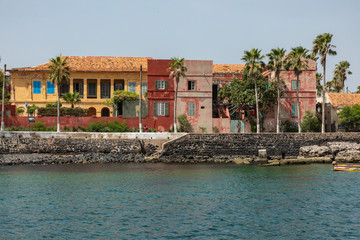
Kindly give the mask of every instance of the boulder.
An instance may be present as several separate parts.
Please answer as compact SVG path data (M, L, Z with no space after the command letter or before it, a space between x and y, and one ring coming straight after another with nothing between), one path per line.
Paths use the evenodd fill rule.
M313 145L309 146L305 146L300 148L299 151L299 155L305 157L317 157L332 156L332 154L331 150L328 146L324 146Z

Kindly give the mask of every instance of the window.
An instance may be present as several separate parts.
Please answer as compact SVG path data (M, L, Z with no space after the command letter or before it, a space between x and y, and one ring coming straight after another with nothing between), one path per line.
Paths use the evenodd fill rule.
M188 81L188 90L196 90L196 81Z
M47 94L55 94L55 86L51 81L47 81Z
M61 86L61 95L62 95L69 92L69 87L70 87L69 83L62 83Z
M147 82L144 83L143 81L142 86L142 95L144 95L147 91L148 86Z
M73 88L73 92L77 92L79 93L79 97L82 98L83 98L83 80L81 79L74 79Z
M155 80L155 89L168 89L168 81L162 80Z
M97 80L88 80L88 84L87 82L88 88L88 96L86 97L91 98L97 98Z
M36 94L41 94L41 81L33 81L33 93Z
M105 99L109 99L110 97L110 80L101 80L101 98Z
M292 116L297 116L297 103L292 103Z
M191 116L195 116L196 114L196 103L194 102L189 102L188 105L188 115Z
M154 112L154 116L168 116L169 114L169 103L163 102L155 102L153 107Z
M129 92L133 92L136 93L136 82L129 82Z
M114 91L120 90L124 90L124 80L116 80L115 78L114 83Z
M292 80L292 90L297 90L297 80Z

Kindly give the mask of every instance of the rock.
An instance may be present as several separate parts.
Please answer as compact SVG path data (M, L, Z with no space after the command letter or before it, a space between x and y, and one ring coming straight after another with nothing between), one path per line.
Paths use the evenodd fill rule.
M333 154L336 154L342 151L351 150L360 150L360 144L353 142L328 142L327 145L330 149Z
M308 146L300 147L299 152L299 156L308 157L317 157L328 156L332 156L332 153L330 147L326 146L311 145L313 146Z
M338 152L338 153L335 158L336 161L345 162L350 162L359 161L360 159L360 150L354 149L348 149L350 150L346 150Z

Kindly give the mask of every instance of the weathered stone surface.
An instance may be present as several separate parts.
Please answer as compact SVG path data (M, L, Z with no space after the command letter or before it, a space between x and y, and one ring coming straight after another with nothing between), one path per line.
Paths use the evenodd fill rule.
M325 146L311 145L313 146L308 146L300 147L299 154L299 156L310 157L315 157L328 156L332 156L332 153L329 146Z
M355 142L328 142L327 145L330 149L333 154L336 154L343 151L352 150L360 150L360 144Z
M336 161L345 162L359 162L360 160L360 150L356 149L348 149L350 150L346 150L338 152L338 153L335 158Z

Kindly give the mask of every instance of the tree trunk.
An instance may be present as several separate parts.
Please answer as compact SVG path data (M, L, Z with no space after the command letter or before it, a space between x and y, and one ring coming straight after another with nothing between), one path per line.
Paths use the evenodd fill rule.
M57 131L59 134L60 130L60 87L58 82L57 87L57 94L58 92L57 97Z
M177 119L176 121L177 113L176 115L177 111L177 96L178 90L179 76L176 76L176 85L175 96L174 111L174 132L177 133Z
M280 115L280 79L279 81L280 76L277 76L277 84L278 82L277 91L277 116L276 129L276 133L280 133L280 119L279 121Z
M256 117L257 121L256 119L257 123L256 123L257 125L257 133L260 133L260 122L259 115L258 100L257 87L257 83L256 78L254 78L255 82L255 90L256 106Z
M326 82L325 78L326 66L326 56L324 60L323 73L323 89L322 93L323 97L322 106L322 128L321 133L325 133L325 88Z
M298 132L301 133L301 119L300 112L299 97L299 75L297 75L297 107L298 123Z

